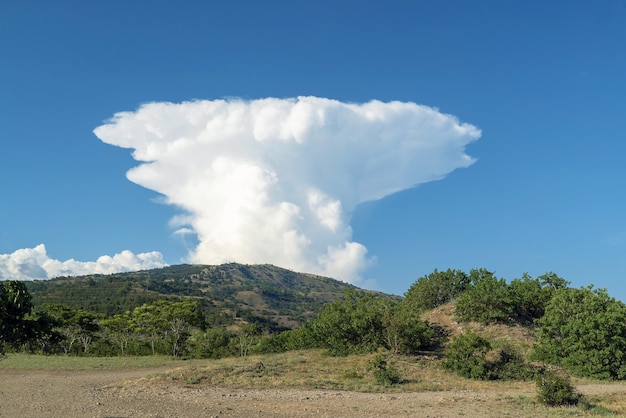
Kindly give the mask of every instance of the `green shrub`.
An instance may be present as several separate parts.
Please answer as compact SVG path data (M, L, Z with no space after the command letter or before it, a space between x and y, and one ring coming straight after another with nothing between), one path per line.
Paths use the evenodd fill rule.
M385 343L383 332L382 316L387 309L389 301L368 293L362 293L355 290L347 290L342 298L324 306L317 316L308 325L317 346L327 349L332 356L346 356L350 354L354 354L374 352Z
M209 329L205 331L196 330L187 341L191 356L195 358L210 358L215 359L229 356L236 353L228 347L233 336L223 329Z
M537 398L540 403L549 406L568 406L577 405L582 398L580 394L576 393L570 381L569 377L552 371L547 370L537 376L536 380L537 392Z
M415 354L422 350L427 349L433 345L434 333L434 329L428 325L425 321L421 320L419 312L404 304L404 300L402 303L388 306L381 319L383 327L384 345L395 354Z
M534 347L532 355L535 360L560 366L565 368L574 375L599 379L626 379L626 365L623 360L626 352L626 304L609 296L605 289L594 289L590 286L582 289L559 289L547 305L544 316L536 322L539 327L537 335L537 343Z
M466 291L459 295L455 311L456 315L463 321L476 321L485 324L500 322L508 322L513 312L513 304L509 288L505 280L496 278L494 274L484 269L479 270L473 270L470 272L471 284Z
M487 358L492 357L488 366L494 378L501 380L531 380L535 378L538 372L538 368L526 362L523 356L515 346L508 341L494 343L498 347L490 353Z
M466 331L465 333L454 338L446 350L446 357L442 363L444 368L451 370L464 377L482 380L531 380L537 375L537 368L527 363L517 348L508 342L496 342L497 348L493 346L490 341L481 336L470 331Z
M280 333L267 335L260 338L256 346L254 347L253 352L257 354L278 353L294 350L317 348L319 347L314 339L314 337L308 327L302 327L297 329L284 331Z
M385 356L379 353L374 359L368 362L367 369L368 371L372 371L375 379L377 383L385 387L400 383L400 377L399 373L396 368L389 364Z
M474 379L487 380L492 378L488 361L486 357L491 348L490 342L486 339L470 331L464 333L454 338L446 350L445 354L445 358L442 364L445 369L454 371L461 376Z
M435 269L433 273L419 278L409 289L405 294L405 298L403 303L409 306L414 310L421 311L432 309L449 302L453 300L466 289L470 282L469 276L460 270L453 270L449 269L441 272Z

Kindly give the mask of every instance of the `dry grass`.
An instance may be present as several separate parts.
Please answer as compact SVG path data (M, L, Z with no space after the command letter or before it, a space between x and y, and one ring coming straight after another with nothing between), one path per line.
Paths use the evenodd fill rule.
M530 382L493 382L468 380L447 372L440 367L440 360L434 357L417 357L389 356L389 364L397 369L402 379L400 384L385 388L377 384L367 366L376 354L342 357L332 357L319 350L307 350L278 354L232 358L207 361L204 366L185 367L176 369L159 377L195 384L201 383L212 386L254 389L280 388L319 389L331 389L362 392L385 392L389 393L428 391L469 390L493 391L510 390L534 390L534 384Z
M468 395L476 394L472 402L485 402L502 416L600 416L626 413L626 400L623 392L616 394L602 394L586 397L586 403L577 408L548 408L537 403L535 399L536 390L534 382L522 381L479 381L462 378L441 368L439 358L425 356L417 357L389 356L389 363L397 369L401 378L401 384L385 387L378 384L366 366L377 354L343 357L331 357L318 350L308 350L277 354L213 360L175 369L169 372L152 376L149 378L190 387L218 387L236 389L315 389L394 394L422 392L433 392L433 400L438 399L436 392L446 393L445 402L450 402L450 392L460 393L458 399L453 397L452 402L462 409ZM578 379L573 383L581 385L602 383L586 379Z
M573 386L587 388L586 402L576 408L548 408L536 402L536 387L533 381L480 381L463 378L442 369L440 356L442 351L415 356L388 356L388 363L397 370L401 380L399 384L384 387L377 383L368 365L378 353L356 356L332 357L319 350L304 350L285 353L209 360L180 361L165 357L117 357L109 358L10 354L0 361L0 368L85 370L98 369L117 369L162 366L173 366L171 371L150 376L141 382L142 386L164 383L196 388L213 387L236 389L317 389L372 393L402 394L432 392L432 402L455 408L460 415L473 404L479 403L496 416L546 416L557 417L626 414L626 385L583 379L572 379ZM493 341L507 341L525 354L532 347L533 333L531 329L517 326L499 325L486 326L474 323L459 323L454 320L454 304L447 304L428 313L424 319L443 328L451 338L469 328Z
M613 394L609 394L598 396L590 396L586 398L588 402L594 405L600 406L613 413L617 415L626 415L626 396L622 393L615 393Z
M172 367L171 371L151 375L132 384L151 386L161 383L179 385L191 388L216 387L235 389L296 389L307 390L316 389L389 394L384 396L401 396L412 393L432 393L430 403L441 404L442 408L454 408L460 417L464 412L470 416L471 405L480 405L493 413L489 416L544 416L559 417L580 416L602 416L626 413L626 390L614 390L616 383L579 379L572 380L575 387L593 386L591 393L585 397L586 403L577 408L548 408L536 402L534 382L510 382L476 381L459 377L442 369L438 358L433 356L406 357L402 356L388 356L389 363L398 370L401 380L400 384L384 387L378 384L367 365L377 354L343 357L331 357L318 350L308 350L278 354L209 360L180 361L165 357L125 357L107 358L10 354L0 362L0 368L63 370L133 369L161 366Z
M8 353L4 358L0 359L0 369L48 370L109 370L120 369L143 368L166 366L176 367L181 365L181 360L175 360L170 356L162 356L92 357L81 357L64 355L52 356L37 355L17 353Z

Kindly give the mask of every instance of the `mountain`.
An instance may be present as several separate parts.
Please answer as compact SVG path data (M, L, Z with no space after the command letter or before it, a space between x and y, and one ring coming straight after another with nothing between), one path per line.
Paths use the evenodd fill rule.
M228 315L258 322L269 322L278 327L292 328L298 326L318 312L324 305L341 297L346 289L359 289L352 285L329 278L305 273L300 273L270 265L246 265L232 263L217 266L203 265L176 265L157 269L108 275L90 275L74 277L63 277L50 280L25 282L33 298L35 308L44 304L63 304L68 306L110 315L131 310L135 307L161 299L199 298L206 308L214 314Z

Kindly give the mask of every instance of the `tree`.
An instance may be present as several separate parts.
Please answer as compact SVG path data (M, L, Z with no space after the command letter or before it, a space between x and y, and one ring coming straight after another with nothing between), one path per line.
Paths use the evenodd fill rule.
M382 317L383 333L386 347L391 350L394 354L414 354L430 345L435 331L424 321L420 317L419 312L406 305L404 300L402 303L391 304L387 305Z
M233 354L233 352L229 350L229 344L232 336L224 329L220 328L211 328L213 329L201 330L197 330L193 332L188 341L191 348L192 355L197 358L213 358L211 359L221 358Z
M100 321L100 326L107 336L119 346L121 356L124 356L127 350L129 343L134 336L134 325L129 311L123 314L118 314Z
M134 308L131 315L135 332L138 337L149 343L153 355L156 355L156 345L158 341L164 339L164 332L163 330L165 326L161 317L158 312L158 307L153 304L145 304Z
M457 316L464 321L477 321L486 324L496 322L507 322L513 311L511 298L508 285L504 279L498 279L493 273L483 269L470 271L471 286L458 297L455 311Z
M419 278L409 289L405 294L405 298L404 303L418 311L428 310L447 303L455 299L461 293L465 291L470 282L469 276L461 270L453 270L449 269L441 272L435 269L431 274Z
M0 356L4 355L5 336L6 318L6 305L7 303L6 294L3 286L0 286Z
M83 353L88 353L92 343L97 336L100 329L99 323L98 323L102 316L88 311L78 310L73 318L71 322L78 330L77 334L78 340L83 344Z
M626 379L626 305L609 296L605 289L595 289L590 286L585 288L575 289L567 288L558 290L546 307L544 316L538 320L538 342L533 349L533 355L535 359L567 368L576 375L608 379Z
M60 349L63 336L58 330L61 324L56 318L43 308L41 308L29 315L29 327L30 332L28 338L28 342L30 351L34 351L36 347L41 353L48 354L56 353Z
M98 322L103 316L84 310L71 308L64 305L56 304L51 305L46 305L47 311L50 316L52 321L57 325L56 332L60 333L63 337L60 343L65 353L72 353L75 343L80 342L83 347L82 349L83 353L88 353L90 347L97 335L100 328Z
M546 288L550 288L555 291L561 289L567 288L571 283L563 279L554 273L553 272L549 272L539 277L538 278L541 283L542 287Z
M137 330L147 336L151 343L152 351L155 354L155 344L158 339L165 341L169 344L170 352L174 357L178 357L183 349L183 345L190 334L192 328L204 329L204 320L198 300L187 299L180 301L175 301L161 300L149 305L143 305L133 310L132 317Z
M32 298L23 282L15 280L11 280L4 283L0 292L0 312L2 315L0 322L0 343L5 343L11 345L15 345L21 342L26 342L27 337L30 332L28 328L29 324L25 317L32 309Z
M536 319L540 318L544 315L545 307L554 294L555 288L550 284L542 279L544 276L534 279L525 272L521 279L513 279L509 285L509 293L512 306L511 313L514 318L519 322L526 323L531 323Z
M257 324L253 323L249 323L244 325L240 327L240 332L238 336L238 341L240 356L245 357L247 356L255 341L260 332L260 328Z
M361 293L355 290L346 290L343 298L326 305L324 307L310 324L310 328L318 344L329 351L331 355L344 356L349 354L371 352L384 345L382 317L385 310L385 302L369 293Z

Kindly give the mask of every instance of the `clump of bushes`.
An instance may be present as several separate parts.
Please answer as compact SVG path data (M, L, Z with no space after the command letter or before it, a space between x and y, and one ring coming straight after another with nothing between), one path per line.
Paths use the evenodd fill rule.
M576 376L603 379L626 380L626 365L623 360L626 349L626 304L609 296L605 289L595 289L590 286L586 288L574 289L570 288L559 290L548 304L543 317L536 322L538 326L537 340L532 353L531 359L561 367Z
M471 331L466 331L465 333L454 338L446 350L445 358L442 364L444 368L455 372L461 376L473 379L484 380L531 380L537 375L537 368L525 362L524 358L514 346L507 342L500 342L495 345L485 338Z
M548 273L537 278L524 274L521 279L514 279L508 284L504 279L500 279L486 269L470 270L469 281L465 291L457 297L456 314L461 321L476 321L484 324L497 323L517 323L529 325L544 315L546 306L558 290L566 287L569 283L553 273Z

